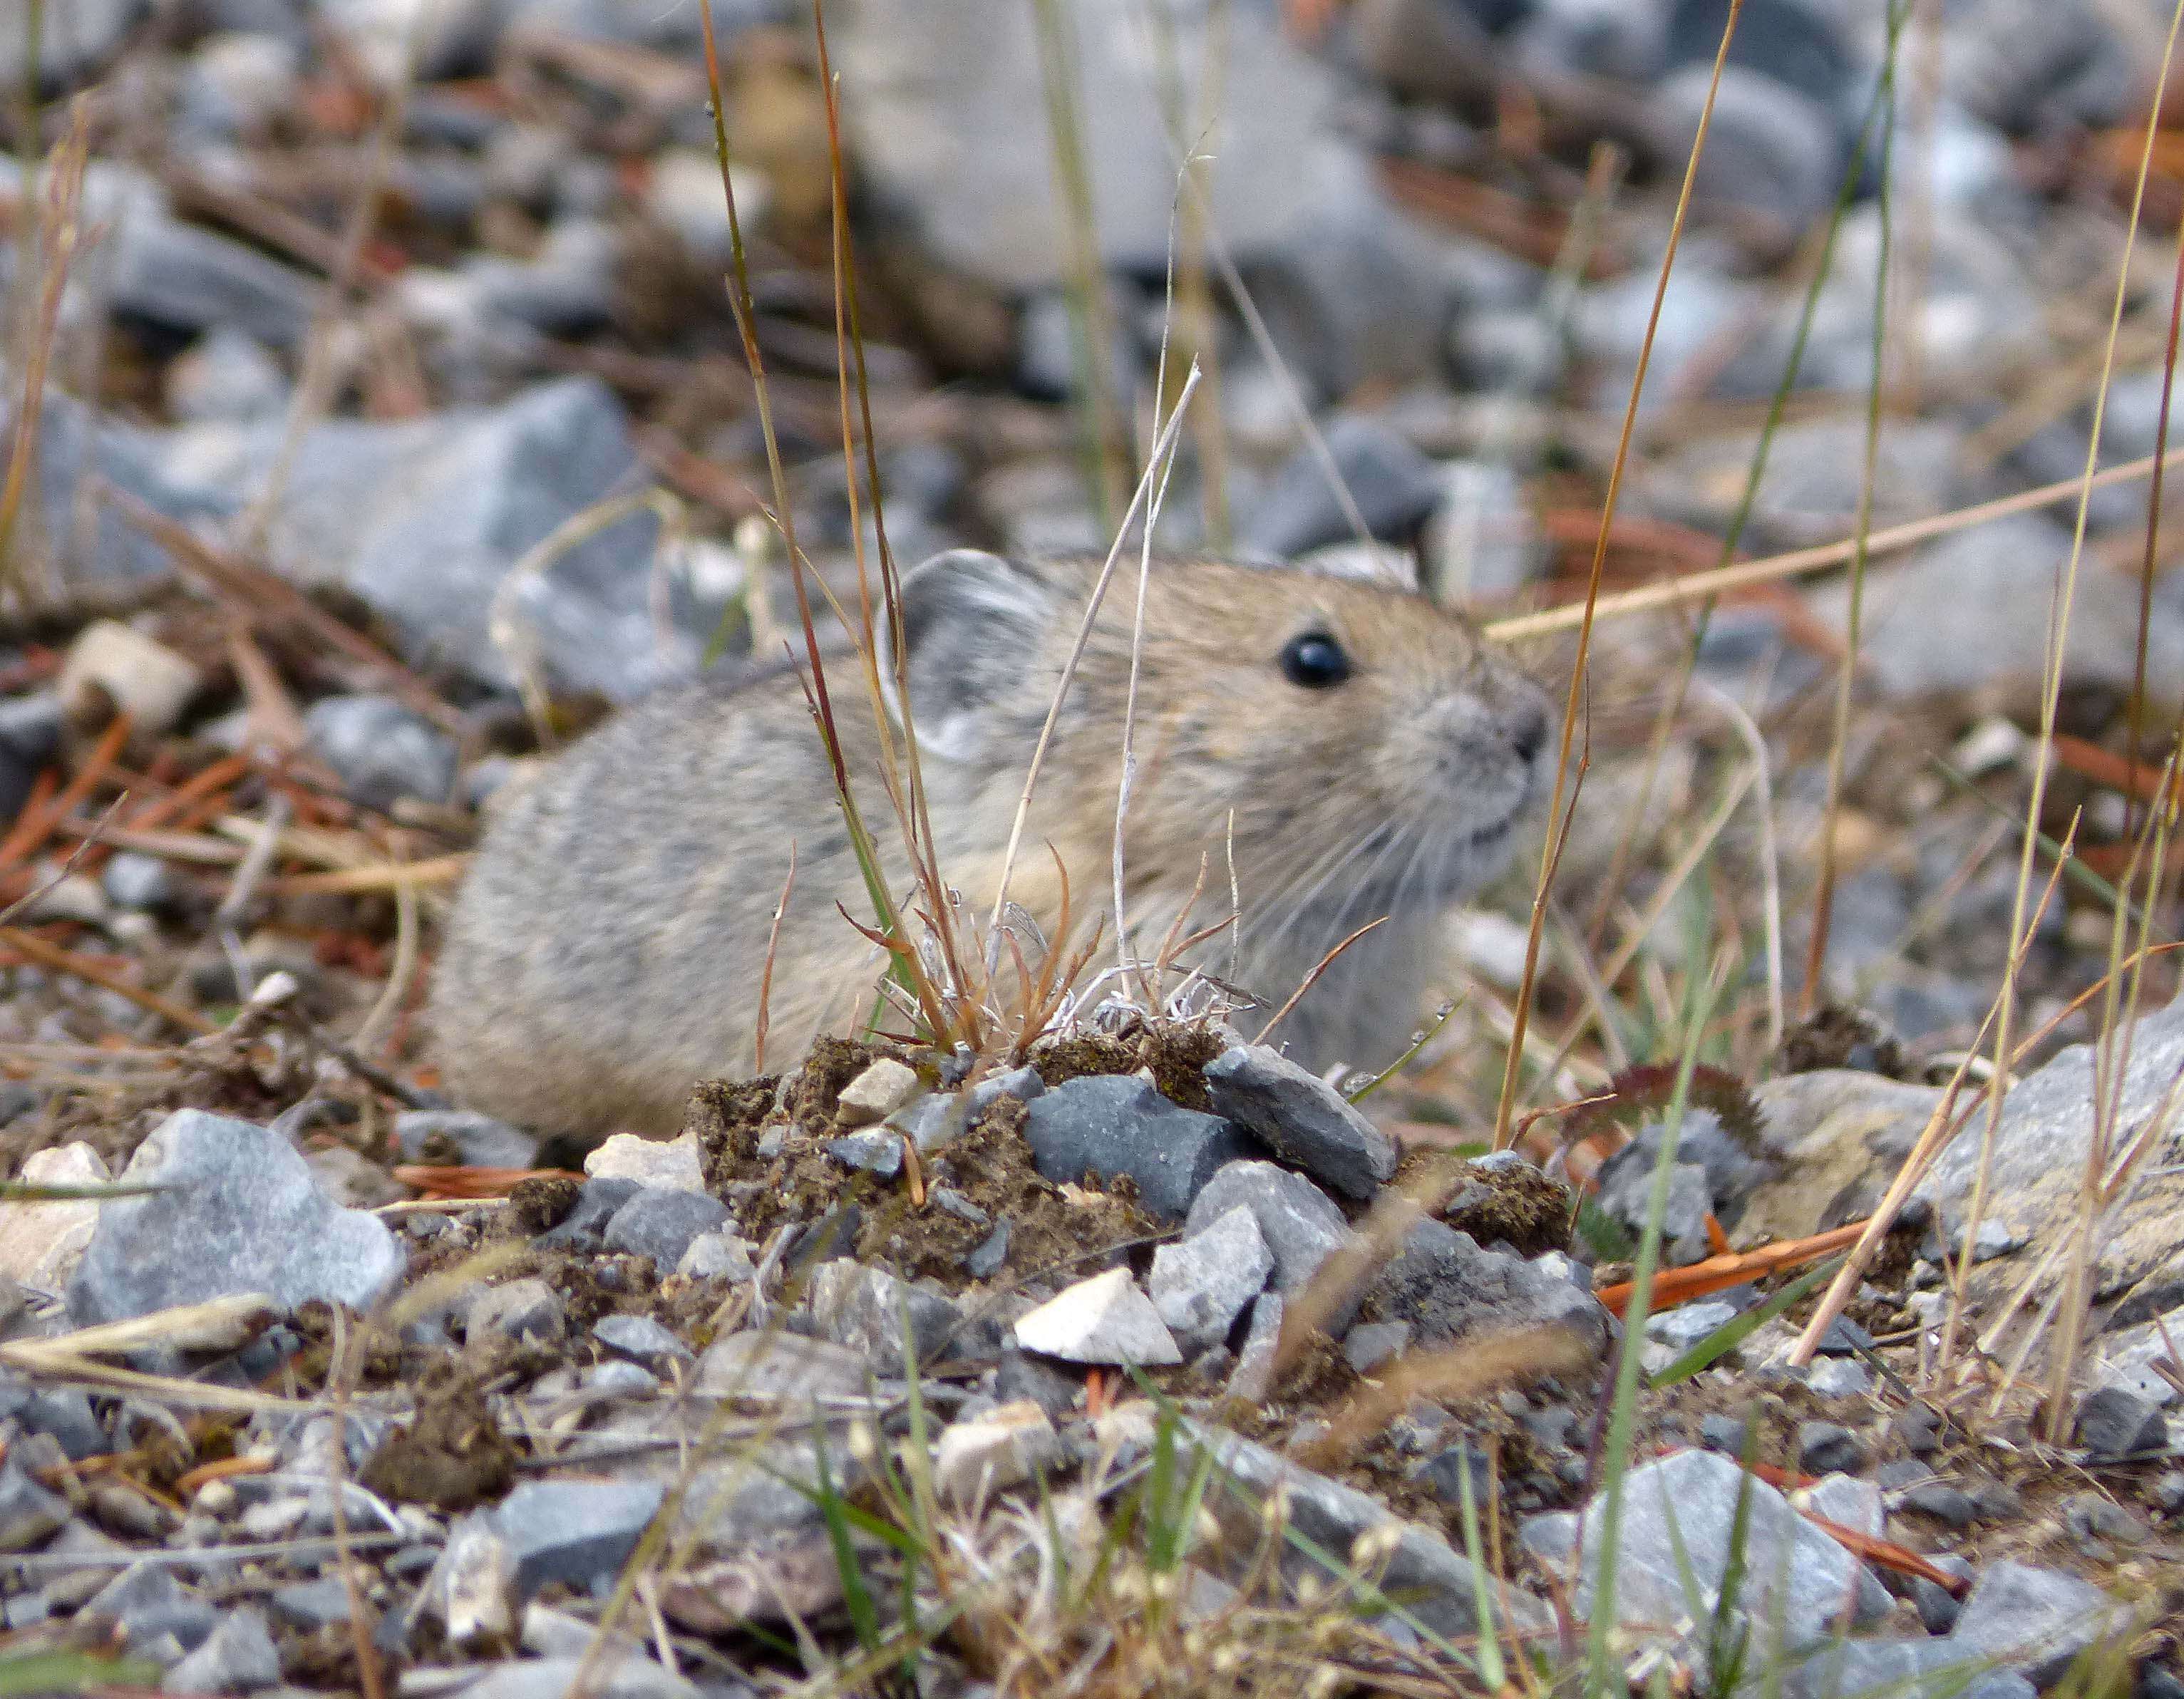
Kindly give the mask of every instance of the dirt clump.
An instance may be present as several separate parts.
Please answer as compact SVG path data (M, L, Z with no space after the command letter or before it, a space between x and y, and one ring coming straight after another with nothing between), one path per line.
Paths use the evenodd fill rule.
M390 1501L413 1502L442 1510L459 1511L504 1495L514 1481L517 1451L496 1421L476 1382L459 1370L429 1378L419 1388L416 1413L411 1423L391 1434L366 1460L359 1475L363 1485Z

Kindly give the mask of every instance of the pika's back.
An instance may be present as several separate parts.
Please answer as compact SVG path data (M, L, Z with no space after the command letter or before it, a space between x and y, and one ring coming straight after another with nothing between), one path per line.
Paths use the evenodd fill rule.
M1008 892L1051 928L1066 872L1081 923L1109 887L1126 716L1136 764L1123 833L1127 925L1145 954L1192 900L1194 927L1237 915L1212 949L1249 990L1279 1003L1348 932L1389 916L1314 986L1284 1030L1307 1062L1383 1060L1407 1034L1429 958L1426 922L1498 866L1537 783L1549 721L1542 693L1452 615L1401 588L1295 567L1156 560L1138 627L1135 566L1117 572L1070 681ZM669 692L618 717L561 755L503 811L483 841L458 901L435 978L432 1013L447 1081L464 1102L537 1128L594 1135L618 1128L671 1134L694 1083L749 1068L770 939L774 950L769 1011L778 1055L869 1014L878 954L840 912L870 918L827 760L798 678L787 671L733 689L704 682ZM881 774L907 699L942 874L977 912L993 903L1025 772L1078 638L1098 560L1014 562L965 549L930 560L904 580L900 667L882 658L889 731L878 721L860 662L838 655L826 667L850 787L898 894L911 872Z

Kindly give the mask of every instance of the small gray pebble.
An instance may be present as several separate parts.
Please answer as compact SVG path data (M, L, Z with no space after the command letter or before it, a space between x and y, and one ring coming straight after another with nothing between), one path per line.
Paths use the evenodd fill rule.
M1799 1424L1796 1438L1801 1468L1814 1473L1857 1473L1865 1462L1864 1450L1853 1432L1838 1423L1808 1420Z

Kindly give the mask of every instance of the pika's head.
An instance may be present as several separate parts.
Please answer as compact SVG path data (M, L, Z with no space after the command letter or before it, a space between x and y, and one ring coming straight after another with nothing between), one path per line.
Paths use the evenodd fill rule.
M1317 915L1323 922L1442 905L1496 871L1542 784L1552 719L1542 689L1458 616L1384 575L1157 557L1145 582L1131 744L1136 757L1125 848L1132 883L1189 888L1210 857L1209 894L1226 888L1231 857L1246 916ZM1013 801L1076 645L1102 563L1095 557L1017 562L961 549L930 559L903 581L904 675L920 744L928 755L989 774L994 799ZM1127 554L1116 571L1068 687L1040 786L1040 827L1058 843L1103 844L1114 816L1139 598L1138 560Z

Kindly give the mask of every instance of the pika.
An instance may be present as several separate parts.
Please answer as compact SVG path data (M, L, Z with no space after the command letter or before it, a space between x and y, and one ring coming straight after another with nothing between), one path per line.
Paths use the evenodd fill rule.
M1336 944L1377 919L1307 989L1276 1034L1308 1067L1387 1062L1411 1033L1434 963L1438 916L1499 868L1540 783L1552 718L1543 691L1453 613L1388 580L1302 565L1155 558L1145 588L1123 850L1126 922L1143 960L1189 910L1180 934L1228 921L1198 947L1197 965L1278 1007ZM701 680L637 705L564 751L509 805L486 834L456 901L432 986L432 1011L446 1084L464 1104L537 1129L594 1139L615 1129L673 1135L694 1084L749 1070L771 939L770 1054L791 1058L822 1030L853 1030L872 1013L879 953L844 916L872 915L803 682L787 665L732 685ZM880 670L909 699L940 873L982 921L994 905L1024 779L1101 568L1098 559L1011 560L964 549L928 559L900 582L902 662ZM1139 586L1125 566L1099 610L1056 722L1007 892L1044 928L1057 924L1067 872L1077 939L1103 914L1107 941L1092 970L1112 960L1112 867ZM883 738L858 663L841 658L826 667L850 784L898 898L911 886L900 829L880 783Z

